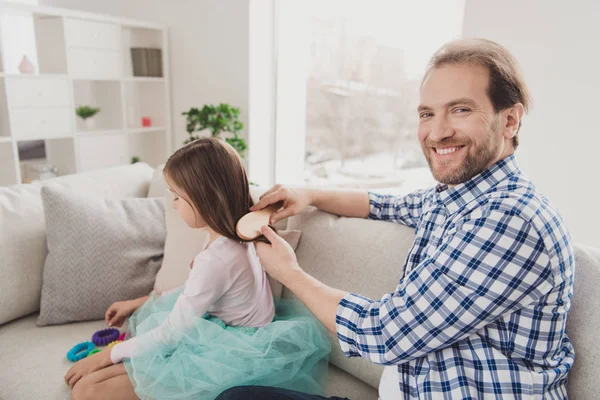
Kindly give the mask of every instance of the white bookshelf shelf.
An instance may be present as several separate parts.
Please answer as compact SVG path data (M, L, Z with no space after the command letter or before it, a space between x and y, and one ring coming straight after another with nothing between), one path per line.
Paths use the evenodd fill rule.
M57 165L60 175L75 173L130 163L134 156L154 166L164 163L171 152L172 144L167 31L165 25L52 7L0 1L0 186L19 183L25 179L24 167L33 163ZM79 106L99 108L99 112L86 122L75 114ZM31 160L31 146L39 146L42 140L44 144L46 159ZM28 73L20 73L25 57L34 69ZM134 70L142 73L162 76L134 76ZM141 127L148 118L152 127ZM160 55L154 50L148 51L143 49L160 49Z
M74 138L74 134L60 134L48 136L49 135L45 135L39 134L41 135L35 135L15 138L15 142L36 141L42 140L46 141L53 140L72 139Z
M77 136L81 137L82 136L97 136L116 135L123 134L125 133L123 129L121 129L103 130L99 129L97 130L81 131L77 132Z
M134 76L130 77L123 78L124 81L129 82L139 82L158 83L163 83L165 82L165 78L157 77L132 77Z
M76 77L72 77L73 82L87 81L106 82L114 82L118 83L122 80L121 78L101 77L95 77L91 76L83 77L78 76Z
M37 74L29 74L9 73L5 73L4 75L0 75L7 78L16 79L18 78L23 79L66 79L70 77L65 74L60 73L54 74L45 73Z
M159 126L161 127L149 127L135 128L131 128L127 129L127 132L131 134L140 134L145 133L160 132L165 130L165 127Z

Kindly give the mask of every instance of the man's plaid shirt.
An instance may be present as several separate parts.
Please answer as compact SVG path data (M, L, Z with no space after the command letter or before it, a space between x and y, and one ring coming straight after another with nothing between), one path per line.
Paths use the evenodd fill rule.
M346 355L363 357L380 364L398 366L400 391L405 399L435 399L528 398L567 399L567 373L574 363L574 349L565 331L567 312L571 304L574 273L574 257L569 234L559 214L521 172L512 154L470 180L452 188L442 185L400 197L370 193L370 218L400 223L415 228L415 240L406 260L404 274L395 291L376 301L350 293L338 305L336 320L339 341Z

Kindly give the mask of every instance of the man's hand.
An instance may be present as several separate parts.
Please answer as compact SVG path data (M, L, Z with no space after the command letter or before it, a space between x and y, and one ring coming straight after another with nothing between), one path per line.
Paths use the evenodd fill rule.
M283 239L279 236L268 226L264 226L260 229L263 234L272 244L257 242L256 245L257 251L261 264L267 273L282 284L286 285L286 278L295 271L300 271L296 256L291 246Z
M283 209L272 215L269 223L272 225L281 220L299 214L307 208L311 204L312 200L309 191L305 189L295 189L283 187L280 185L276 185L261 196L259 201L249 211L257 211L269 206L278 202L283 202Z
M323 211L341 216L357 218L367 218L370 213L370 200L368 192L363 190L328 190L309 188L292 188L276 185L262 195L260 199L250 210L257 211L278 202L283 202L283 209L277 212L272 215L269 224L273 225L277 222L283 219L300 214L309 206L313 206Z
M336 333L336 311L338 304L347 293L339 290L328 287L306 273L300 267L292 247L267 226L262 226L261 232L272 244L256 243L257 252L261 263L266 272L293 292L321 322L330 332Z
M106 349L85 358L77 362L67 373L64 378L66 384L72 389L79 380L85 376L106 367L113 365L110 355L111 349Z

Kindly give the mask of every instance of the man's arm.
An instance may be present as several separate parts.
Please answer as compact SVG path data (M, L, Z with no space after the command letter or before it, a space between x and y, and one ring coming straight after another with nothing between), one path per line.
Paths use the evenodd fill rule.
M311 200L311 205L316 207L324 211L341 216L359 218L367 218L370 212L369 197L367 191L357 190L332 190L310 189L306 189Z
M452 344L478 330L500 316L513 312L534 302L551 291L554 285L554 277L542 239L528 222L510 213L494 210L481 217L468 221L441 245L436 254L426 259L401 280L396 290L377 301L330 288L304 273L299 267L276 268L276 259L268 263L267 270L292 291L330 331L336 331L342 348L347 356L361 356L379 364L399 364Z
M423 210L424 199L431 189L421 190L405 195L398 196L377 194L372 192L354 191L306 189L311 200L311 204L321 210L338 215L347 217L366 218L400 223L415 228Z
M255 211L280 202L283 204L283 208L271 216L270 224L273 224L280 220L299 214L312 205L324 211L341 216L359 218L368 218L402 223L415 228L422 212L425 199L431 189L418 191L402 196L379 195L360 190L328 190L309 188L290 188L277 185L264 194L258 202L250 210Z
M343 298L337 311L337 332L342 349L347 356L359 356L367 358L373 362L388 365L399 364L449 346L479 330L501 316L518 310L538 300L554 288L554 277L542 239L527 221L507 212L492 211L483 216L466 222L441 245L436 253L414 268L399 284L395 292L375 301L351 294Z

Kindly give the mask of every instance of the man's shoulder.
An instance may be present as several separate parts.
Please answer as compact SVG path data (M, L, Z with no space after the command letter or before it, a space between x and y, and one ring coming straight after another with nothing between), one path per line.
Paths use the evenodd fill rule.
M481 196L478 200L480 207L484 210L490 212L495 210L522 218L529 222L536 218L536 214L540 208L549 206L548 200L538 192L534 184L528 179L519 175L515 175L509 177Z
M500 183L496 187L482 195L477 201L478 205L472 209L472 212L479 213L483 216L494 213L498 213L523 220L529 224L541 237L551 236L554 240L562 240L569 235L563 220L559 212L544 195L538 192L535 185L527 178L517 174Z

